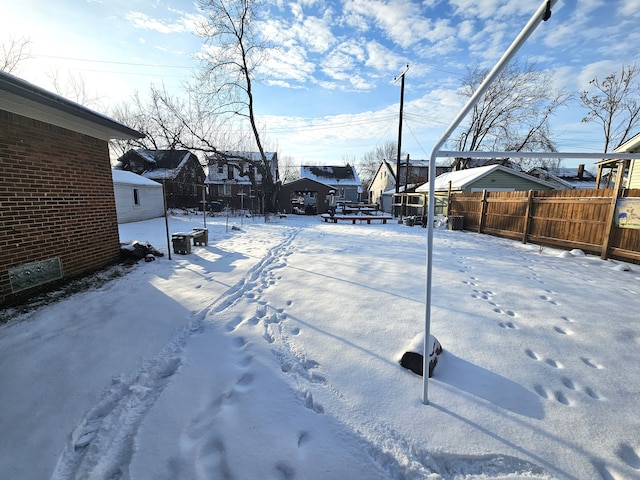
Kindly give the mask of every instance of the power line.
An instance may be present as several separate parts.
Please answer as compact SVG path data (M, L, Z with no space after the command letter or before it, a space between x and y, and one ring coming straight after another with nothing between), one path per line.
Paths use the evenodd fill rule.
M140 67L169 68L191 69L195 68L193 66L173 65L155 64L151 64L135 62L122 62L102 60L88 59L69 57L58 56L39 54L34 54L33 57L49 58L65 60L85 62L98 63L104 64L127 65Z

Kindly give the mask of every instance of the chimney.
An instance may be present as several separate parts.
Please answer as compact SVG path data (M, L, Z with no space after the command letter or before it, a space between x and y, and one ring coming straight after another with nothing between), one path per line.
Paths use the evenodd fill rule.
M577 176L579 180L581 180L583 179L584 171L584 164L579 164L578 167L578 171Z

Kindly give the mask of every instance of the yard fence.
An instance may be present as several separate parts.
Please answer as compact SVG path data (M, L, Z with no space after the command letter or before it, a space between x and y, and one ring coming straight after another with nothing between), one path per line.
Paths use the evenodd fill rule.
M595 190L563 190L516 192L496 192L460 193L452 195L448 204L448 216L463 216L463 228L467 230L547 246L571 249L578 248L586 252L600 255L603 259L610 258L640 263L640 229L620 226L618 220L621 215L616 213L616 207L620 198L640 201L640 189L624 190L619 195L615 189L599 189Z

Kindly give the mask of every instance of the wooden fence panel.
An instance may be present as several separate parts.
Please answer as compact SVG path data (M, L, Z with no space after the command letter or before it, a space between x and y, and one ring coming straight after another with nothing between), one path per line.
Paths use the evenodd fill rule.
M489 192L452 195L449 204L449 215L464 215L464 229L544 245L565 248L580 248L589 253L602 254L604 247L609 246L609 250L602 255L640 263L640 230L615 227L609 229L608 221L611 217L612 212L614 189L601 189L597 190L559 190L528 192ZM623 195L629 198L640 198L640 189L625 191ZM609 237L605 237L610 230Z

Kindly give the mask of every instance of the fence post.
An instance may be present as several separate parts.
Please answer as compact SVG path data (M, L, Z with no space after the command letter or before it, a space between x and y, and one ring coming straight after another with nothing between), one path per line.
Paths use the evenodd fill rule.
M488 190L484 189L482 194L481 205L481 209L479 222L478 227L478 233L482 233L485 223L485 218L487 206L487 191Z
M527 238L530 225L530 214L532 202L533 194L533 190L529 190L528 193L527 204L525 212L523 232L522 239L522 243L525 244L527 243Z
M615 184L611 199L610 208L605 226L603 244L601 252L601 259L606 260L608 257L608 253L611 243L611 234L615 220L615 214L618 199L622 190L622 184L624 171L626 166L624 161L618 162Z

